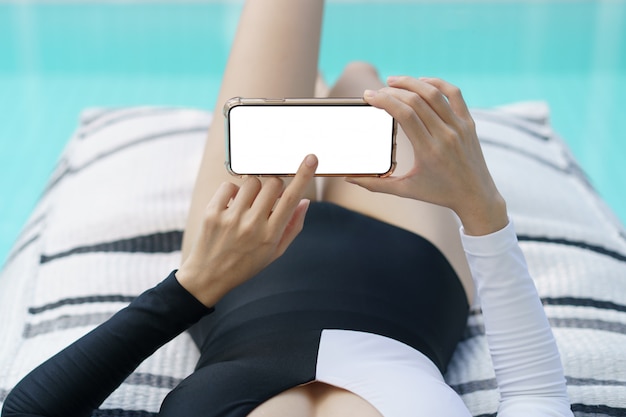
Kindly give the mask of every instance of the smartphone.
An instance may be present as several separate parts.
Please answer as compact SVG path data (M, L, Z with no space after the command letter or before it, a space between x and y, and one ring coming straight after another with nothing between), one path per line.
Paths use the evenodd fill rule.
M232 175L266 175L293 176L306 154L315 154L319 161L316 176L389 176L396 166L395 157L397 122L385 111L369 105L360 98L269 99L265 98L244 98L236 97L227 101L224 107L226 142L226 167Z

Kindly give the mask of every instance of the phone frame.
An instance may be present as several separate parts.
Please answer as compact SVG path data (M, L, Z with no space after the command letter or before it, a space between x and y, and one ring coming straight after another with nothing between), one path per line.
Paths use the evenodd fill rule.
M295 173L256 174L252 173L238 173L233 171L231 167L230 140L230 111L237 106L371 106L360 97L342 98L252 98L234 97L226 101L223 107L225 138L225 146L226 154L225 167L231 175L236 176L252 175L261 177L278 176L293 177ZM383 173L324 173L316 174L316 176L329 177L386 177L392 175L397 165L396 158L396 151L397 121L392 117L390 166L388 171Z

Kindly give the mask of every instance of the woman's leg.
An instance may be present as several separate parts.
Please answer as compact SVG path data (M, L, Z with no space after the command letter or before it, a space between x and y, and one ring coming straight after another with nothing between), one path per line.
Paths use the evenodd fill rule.
M346 182L341 178L325 178L322 193L322 200L331 202L408 230L425 237L441 250L452 265L464 286L471 306L474 294L473 283L459 236L459 223L455 214L449 209L418 201L380 193L374 193ZM348 65L329 93L331 97L348 97L361 96L365 89L377 89L384 86L375 68L367 63L357 62ZM398 165L397 174L412 167L413 161L411 146L408 139L400 129L397 138L397 153Z
M236 35L231 50L214 111L214 119L209 131L204 153L193 194L182 246L182 260L186 258L197 235L204 209L213 193L222 182L237 180L225 170L224 125L222 118L222 108L225 101L234 96L251 97L312 97L315 88L323 8L323 0L296 1L292 0L248 0L242 11ZM315 198L315 189L310 189L310 198Z

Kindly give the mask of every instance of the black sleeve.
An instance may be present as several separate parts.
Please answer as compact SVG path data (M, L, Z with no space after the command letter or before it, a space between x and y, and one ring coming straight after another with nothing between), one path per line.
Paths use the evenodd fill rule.
M104 323L32 371L14 388L5 400L1 416L60 416L64 417L89 416L125 379L145 359L160 347L181 333L213 309L207 308L181 286L176 279L174 271L160 284L137 297L129 306L120 311Z

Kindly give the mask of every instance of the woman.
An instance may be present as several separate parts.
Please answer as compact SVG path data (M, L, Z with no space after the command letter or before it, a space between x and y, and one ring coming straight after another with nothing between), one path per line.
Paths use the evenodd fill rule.
M384 86L371 66L356 63L347 67L329 96L362 96L370 104L388 111L402 126L398 147L399 170L392 178L325 179L322 183L313 181L318 159L310 154L286 188L281 179L246 178L237 186L223 168L223 124L212 125L196 185L183 244L181 267L118 314L28 375L6 399L2 416L87 416L153 351L189 327L202 355L195 371L168 395L161 407L161 416L337 416L471 415L458 396L445 384L442 376L464 328L477 283L488 339L502 399L499 411L500 416L571 416L561 364L555 343L507 215L506 206L487 170L469 111L458 89L442 80L391 77ZM250 0L244 9L215 110L231 97L305 97L314 95L323 1Z

